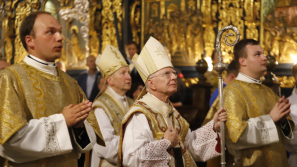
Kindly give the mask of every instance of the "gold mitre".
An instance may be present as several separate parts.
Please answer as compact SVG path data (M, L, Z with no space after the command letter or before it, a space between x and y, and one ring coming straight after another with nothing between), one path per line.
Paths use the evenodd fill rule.
M107 77L111 75L115 72L122 67L127 66L129 66L128 65L125 60L120 51L114 47L110 45L107 45L104 50L102 54L98 56L96 60L96 64L103 77L106 79Z
M152 37L150 37L148 41L147 41L140 54L141 55L136 54L133 56L132 61L134 64L144 83L146 83L148 77L159 70L166 67L173 67L173 66L163 46L159 41Z

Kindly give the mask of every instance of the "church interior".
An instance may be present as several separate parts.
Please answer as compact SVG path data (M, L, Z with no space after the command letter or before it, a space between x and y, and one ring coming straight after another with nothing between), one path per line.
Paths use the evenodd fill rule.
M91 55L95 57L101 54L105 47L109 44L119 49L125 55L125 44L129 41L134 41L140 51L150 36L159 40L167 49L171 57L173 66L181 71L180 78L185 89L182 105L175 107L190 124L192 130L200 127L209 109L209 102L211 94L218 85L218 74L213 68L215 62L213 53L216 49L216 38L219 31L225 26L232 25L238 28L240 35L240 39L253 39L259 42L267 56L267 73L262 79L263 83L272 89L279 95L290 96L295 85L295 80L291 73L292 66L297 63L297 0L101 0L0 0L1 21L0 46L1 58L11 65L20 62L27 54L21 43L19 35L19 28L23 18L33 11L47 11L57 18L62 26L63 44L62 57L58 60L64 62L68 74L75 78L82 72L87 70L86 58ZM224 63L229 64L233 59L233 47L227 45L224 39L227 33L235 33L229 29L221 38L221 49ZM230 36L226 39L231 43L235 41L236 36Z

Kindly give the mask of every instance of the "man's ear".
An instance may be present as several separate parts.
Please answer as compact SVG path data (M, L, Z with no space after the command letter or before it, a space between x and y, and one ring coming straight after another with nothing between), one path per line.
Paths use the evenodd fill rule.
M147 82L147 84L149 88L150 89L154 91L156 90L156 88L153 81L149 79Z
M246 59L242 57L240 57L239 60L240 65L244 67L248 66L247 65Z
M230 77L232 80L236 78L237 77L236 74L232 73L228 74L230 75Z
M34 38L30 35L28 35L25 37L25 41L26 43L28 48L33 49L35 48Z
M112 77L108 76L106 79L106 82L109 84L107 85L114 86L113 80Z

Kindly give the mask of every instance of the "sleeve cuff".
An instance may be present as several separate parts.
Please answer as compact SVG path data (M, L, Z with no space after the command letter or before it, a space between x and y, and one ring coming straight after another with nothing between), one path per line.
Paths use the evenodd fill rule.
M71 133L74 139L74 140L76 147L77 148L79 153L85 153L91 150L95 144L96 142L96 136L94 131L87 121L84 121L84 125L86 130L86 132L89 138L90 142L85 148L82 148L78 143L74 133L73 129L71 129Z
M279 141L279 138L276 126L274 122L270 116L269 114L261 116L260 116L256 118L255 119L257 127L261 130L261 134L263 135L262 138L261 136L262 140L266 140L268 139L264 136L268 135L269 137L269 141L266 142L269 143L274 143ZM263 141L263 143L267 143L264 141Z
M290 131L289 135L285 135L284 130L281 128L282 133L285 138L285 141L288 142L294 139L294 137L291 126L289 121L287 119L287 125L285 126L289 126Z
M68 129L64 116L61 114L55 114L48 117L55 123L56 127L56 135L60 149L60 154L65 154L71 152L73 148L72 146L70 137Z

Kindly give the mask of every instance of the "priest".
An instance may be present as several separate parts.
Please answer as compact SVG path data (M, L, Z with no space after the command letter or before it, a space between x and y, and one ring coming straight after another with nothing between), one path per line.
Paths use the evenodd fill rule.
M120 136L121 123L124 116L128 110L131 105L133 104L133 100L125 95L127 91L131 89L131 79L129 67L122 55L120 51L111 45L107 45L105 49L102 54L98 56L96 60L96 64L105 80L105 84L101 90L98 98L96 98L93 104L93 109L96 117L88 117L88 120L96 119L99 124L92 124L96 121L91 121L91 126L95 127L97 126L101 127L101 132L103 137L105 141L106 147L103 147L96 143L92 151L91 166L94 167L110 167L117 166L118 154L118 148Z
M62 44L63 38L61 34L62 28L58 21L50 13L39 11L30 13L23 21L20 27L20 38L24 48L30 53L20 63L11 66L5 69L0 72L0 84L1 82L0 97L0 155L9 161L10 166L25 167L35 167L42 166L46 167L63 166L69 166L74 167L78 166L77 160L81 154L91 150L96 141L96 136L91 126L85 120L90 113L92 103L87 100L84 94L74 79L56 67L55 60L61 57ZM103 145L104 142L98 138Z
M216 149L219 140L218 135L215 130L219 129L220 121L225 121L227 117L224 109L218 111L213 120L203 127L194 131L191 131L187 122L179 113L168 99L177 89L177 75L165 50L161 43L151 36L145 45L140 55L135 54L132 60L135 66L146 86L142 93L139 95L139 99L135 102L123 119L121 130L121 136L119 147L119 161L118 166L123 166L136 167L140 166L157 167L161 166L182 167L196 167L195 161L204 161L220 155L220 150Z
M287 118L290 112L290 104L288 99L280 98L269 88L261 83L260 78L266 70L266 61L267 59L262 48L257 41L250 39L245 39L238 42L234 47L234 54L236 66L239 71L237 78L230 83L224 88L223 93L224 107L229 115L226 124L226 144L231 157L227 157L227 167L231 166L266 167L288 167L286 151L284 146L286 142L290 141L293 137L291 126L295 126ZM219 106L219 99L217 98L213 104L204 122L205 124L212 119ZM220 166L219 163L210 165L213 167Z

